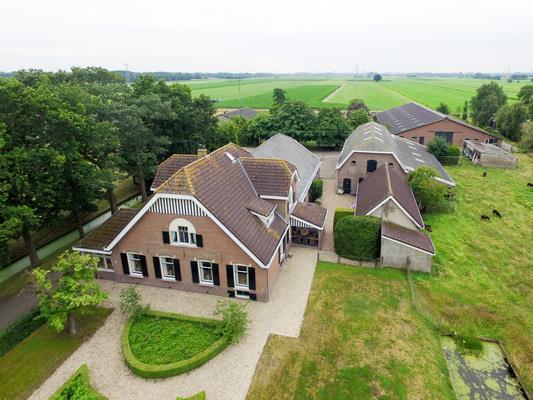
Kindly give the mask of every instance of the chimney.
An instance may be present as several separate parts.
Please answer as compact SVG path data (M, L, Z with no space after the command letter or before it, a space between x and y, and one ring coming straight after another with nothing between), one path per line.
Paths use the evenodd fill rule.
M200 145L197 150L197 154L198 158L201 158L207 155L208 153L206 147L202 145Z

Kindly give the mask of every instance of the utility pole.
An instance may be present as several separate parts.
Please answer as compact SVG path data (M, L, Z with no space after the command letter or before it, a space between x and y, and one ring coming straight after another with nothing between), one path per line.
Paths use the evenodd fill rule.
M126 82L129 86L130 82L130 77L128 68L128 64L126 62L125 65L125 76Z

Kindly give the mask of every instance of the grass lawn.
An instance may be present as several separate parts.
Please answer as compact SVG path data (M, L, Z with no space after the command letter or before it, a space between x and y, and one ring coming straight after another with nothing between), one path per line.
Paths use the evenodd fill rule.
M248 399L372 399L452 399L453 395L440 345L438 334L414 312L411 302L405 272L391 269L374 270L321 262L317 266L300 338L296 339L274 336L270 337L255 372L248 395Z
M68 357L101 326L112 310L100 307L93 315L80 317L79 321L80 333L74 337L65 332L57 333L51 330L45 325L40 328L10 351L0 358L0 398L13 400L26 398L54 372L64 360Z
M130 329L129 340L132 352L137 359L145 364L160 365L172 363L188 359L208 348L221 337L215 330L213 325L198 322L173 319L148 315L141 315L136 317Z
M529 391L533 390L533 265L533 188L528 188L527 183L533 181L533 156L519 155L518 170L509 170L475 167L466 162L459 166L446 167L457 183L455 210L451 213L425 216L425 222L433 227L431 235L437 251L434 261L434 273L430 275L417 274L414 281L422 307L440 324L450 331L456 331L463 335L484 336L501 339L519 373L524 379ZM492 216L492 209L496 209L504 216L501 220ZM480 221L480 214L491 215L490 221ZM487 171L487 176L483 178L482 171Z

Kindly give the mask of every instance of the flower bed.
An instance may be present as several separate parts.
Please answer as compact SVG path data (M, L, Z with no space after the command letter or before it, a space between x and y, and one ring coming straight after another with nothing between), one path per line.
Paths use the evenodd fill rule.
M127 324L122 339L122 348L126 364L137 375L147 378L162 378L176 375L187 372L202 365L214 357L227 347L229 340L219 332L220 321L155 311L148 311L130 319Z

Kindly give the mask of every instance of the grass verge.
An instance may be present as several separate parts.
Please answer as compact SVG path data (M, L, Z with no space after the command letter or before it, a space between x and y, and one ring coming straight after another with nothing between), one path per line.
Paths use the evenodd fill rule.
M86 315L79 318L80 331L77 336L72 336L65 332L57 333L49 329L47 325L41 327L11 350L0 358L0 396L4 399L16 400L26 398L50 376L61 364L67 358L102 325L113 309L99 308L91 315Z

